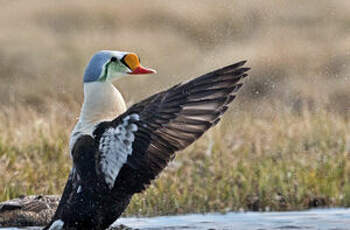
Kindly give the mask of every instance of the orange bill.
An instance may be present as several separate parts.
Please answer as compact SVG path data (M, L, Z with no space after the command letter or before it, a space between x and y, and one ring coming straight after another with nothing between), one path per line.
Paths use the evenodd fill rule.
M128 53L130 54L127 54L123 57L122 62L132 71L128 73L131 74L152 74L156 73L156 71L152 69L144 67L141 65L139 59L137 55L133 53Z

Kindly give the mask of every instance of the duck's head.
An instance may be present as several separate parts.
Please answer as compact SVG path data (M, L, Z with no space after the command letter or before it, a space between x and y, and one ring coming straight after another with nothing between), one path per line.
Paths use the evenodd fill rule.
M116 51L103 50L96 53L91 59L89 63L86 68L83 80L84 83L100 81L100 82L109 81L119 78L128 74L152 74L157 72L155 70L143 67L140 63L140 59L135 53Z

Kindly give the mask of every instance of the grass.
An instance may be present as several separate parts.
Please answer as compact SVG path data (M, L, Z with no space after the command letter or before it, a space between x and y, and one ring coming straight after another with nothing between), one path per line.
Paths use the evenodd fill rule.
M232 128L226 128L222 125L214 130L208 135L185 152L178 155L175 162L145 194L137 195L128 209L128 214L152 215L197 212L244 210L297 210L320 206L349 206L350 150L349 122L328 114L310 114L306 113L300 116L292 116L286 113L272 120L262 119L253 119L248 115L232 121Z
M47 194L60 193L64 185L71 166L69 156L67 153L67 142L68 134L67 130L63 130L64 126L64 122L55 119L51 116L51 121L47 122L39 117L34 111L21 109L12 111L1 117L2 125L0 129L2 133L7 134L0 137L0 175L2 175L2 180L0 184L1 191L0 200L6 200L24 194L31 194L42 193ZM19 118L20 114L26 114L27 121ZM18 118L16 124L11 123L16 116ZM7 129L14 126L19 129Z
M291 114L287 111L271 116L254 117L250 114L230 112L221 124L183 152L179 153L176 158L146 192L135 195L125 215L153 215L196 212L240 210L296 210L320 206L350 206L350 124L348 119L328 112L316 113L305 110L300 114ZM59 194L62 190L71 165L67 150L68 132L63 126L69 123L55 119L45 121L35 120L39 116L33 112L29 117L34 125L28 128L26 123L20 124L27 133L14 133L0 140L0 156L1 174L6 176L0 182L0 187L5 189L0 193L0 200L6 200L24 194ZM21 140L24 135L30 135L29 140ZM6 127L2 126L3 131Z
M247 59L252 70L231 111L220 125L178 156L162 175L145 193L135 196L127 211L127 215L153 215L175 213L238 210L281 210L302 209L320 205L339 206L350 206L349 162L350 146L350 129L349 56L350 42L348 34L350 26L349 1L310 0L302 4L292 1L234 1L186 0L170 1L156 0L145 3L137 0L112 2L104 0L98 2L87 0L48 2L34 0L29 3L22 1L1 2L0 15L0 200L6 200L24 194L60 194L71 166L68 150L69 133L79 113L82 97L81 79L84 67L93 53L102 49L128 50L139 54L144 65L157 69L158 74L152 77L128 78L121 79L117 84L130 104L176 83L242 59Z

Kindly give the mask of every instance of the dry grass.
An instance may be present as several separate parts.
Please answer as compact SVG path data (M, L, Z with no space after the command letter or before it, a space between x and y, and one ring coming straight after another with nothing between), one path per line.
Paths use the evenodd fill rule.
M176 160L154 185L144 194L136 196L129 208L130 214L153 215L193 212L225 211L238 210L298 210L312 207L325 206L350 206L350 189L349 185L350 171L350 141L349 122L329 114L311 114L304 112L302 116L292 116L284 112L277 117L266 119L253 119L248 115L240 119L234 118L231 124L221 125L204 138L179 155Z
M350 189L349 185L350 171L350 124L349 120L327 112L314 113L304 109L300 115L292 115L287 111L271 116L253 117L249 114L229 112L224 122L178 156L156 182L146 192L135 197L128 210L127 214L155 215L160 214L194 212L241 210L283 210L302 209L321 205L338 206L350 206ZM42 118L33 112L28 114L31 124L25 122L15 125L20 129L0 139L0 154L1 174L6 176L0 181L0 187L4 189L0 196L0 200L16 197L22 194L56 194L62 191L71 163L67 153L68 132L69 120L63 120L56 117ZM1 120L9 125L1 128L2 133L9 127L15 126L2 116ZM16 116L13 111L9 113Z
M0 17L0 134L0 200L12 198L21 194L46 193L60 193L71 165L67 150L68 135L78 115L82 98L81 80L84 67L92 54L101 49L112 49L133 51L141 55L143 63L158 70L158 76L136 78L124 78L117 83L130 104L159 90L169 87L177 82L242 59L248 59L252 71L233 108L224 120L225 124L220 126L180 155L172 165L146 193L135 197L129 208L128 214L158 214L197 211L250 209L257 210L274 209L281 210L307 208L317 203L322 204L350 206L349 170L350 106L349 76L350 24L349 1L310 0L302 3L291 1L208 1L163 1L107 1L65 0L57 2L27 1L1 1Z

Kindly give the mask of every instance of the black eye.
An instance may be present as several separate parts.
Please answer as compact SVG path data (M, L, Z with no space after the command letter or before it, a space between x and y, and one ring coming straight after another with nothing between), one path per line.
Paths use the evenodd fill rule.
M110 61L112 62L116 62L117 60L117 58L116 57L112 57Z

